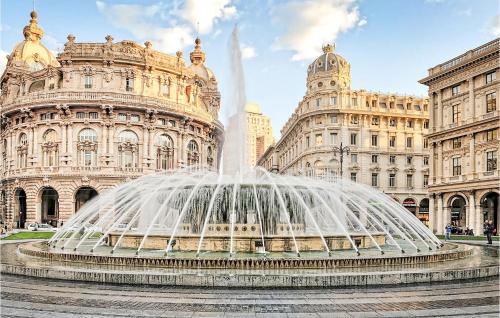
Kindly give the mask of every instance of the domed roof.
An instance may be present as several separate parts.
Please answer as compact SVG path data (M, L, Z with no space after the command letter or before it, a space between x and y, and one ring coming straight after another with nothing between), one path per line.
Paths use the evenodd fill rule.
M261 110L259 104L251 102L248 102L245 107L245 111L251 113L261 114Z
M201 78L208 81L211 80L216 80L215 76L211 69L204 65L205 59L205 53L201 49L201 41L198 36L195 41L195 49L190 54L191 65L188 68Z
M55 66L59 66L59 64L51 51L44 46L41 42L44 33L37 23L37 13L32 10L30 23L23 29L24 40L16 45L9 58L12 63L20 62L29 66L33 70L38 70L47 66L48 65Z
M328 44L325 46L323 46L323 54L317 58L309 65L308 70L308 76L319 73L323 72L327 72L342 73L345 71L349 71L350 66L346 59L339 55L334 53L335 45Z

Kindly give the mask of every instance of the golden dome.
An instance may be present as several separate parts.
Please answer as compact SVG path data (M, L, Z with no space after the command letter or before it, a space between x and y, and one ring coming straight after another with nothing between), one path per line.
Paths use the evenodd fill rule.
M10 63L18 63L20 62L28 66L34 71L41 69L49 65L56 66L60 66L52 52L41 43L41 39L44 34L43 29L38 26L37 21L37 13L33 10L31 13L31 19L28 25L25 26L23 30L24 40L16 45L9 58L11 59Z

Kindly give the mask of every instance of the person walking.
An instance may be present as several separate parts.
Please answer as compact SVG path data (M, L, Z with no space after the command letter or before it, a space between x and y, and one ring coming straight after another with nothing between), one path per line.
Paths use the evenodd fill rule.
M450 240L451 230L451 225L448 223L445 228L445 240Z
M492 245L492 237L493 229L493 225L491 220L490 220L486 222L485 227L485 233L487 237L488 242L486 243Z

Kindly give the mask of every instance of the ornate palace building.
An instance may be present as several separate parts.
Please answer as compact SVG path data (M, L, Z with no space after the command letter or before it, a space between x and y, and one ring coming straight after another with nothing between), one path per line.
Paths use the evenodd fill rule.
M499 59L499 38L492 41L428 70L428 76L419 82L428 86L431 105L431 127L427 138L432 150L431 161L432 165L429 183L429 190L431 197L431 227L438 233L443 233L445 226L449 223L464 229L468 227L474 230L475 234L483 234L483 221L492 220L497 230L499 225L499 176L498 159L500 119L499 104L497 96L500 92L500 84L498 80L500 64Z
M194 51L190 53L191 64L187 66L181 52L171 56L154 50L151 43L147 42L142 46L132 41L115 42L108 34L104 43L78 43L73 35L68 35L63 52L56 57L40 42L44 33L37 23L37 13L32 11L30 23L23 29L24 40L16 46L8 57L6 69L1 78L1 93L0 184L2 219L15 226L24 227L27 222L46 222L55 225L70 218L83 203L97 194L124 181L149 173L188 166L199 166L217 167L222 139L223 128L218 119L220 97L215 76L204 64L206 54L201 50L200 39L196 40Z
M247 103L245 108L247 124L247 156L248 164L253 168L256 164L258 159L263 155L265 150L274 143L271 121L269 117L263 115L258 104L254 103Z
M429 117L427 99L376 93L351 89L350 64L341 56L334 52L334 46L328 45L323 48L324 53L309 65L307 75L307 93L281 131L282 136L278 142L267 150L257 163L269 170L285 174L303 174L322 178L338 175L340 171L340 155L333 152L333 147L348 146L350 151L343 158L343 176L358 182L365 183L380 189L408 208L424 222L428 221L428 209L427 184L429 176L429 150L422 135L428 133Z

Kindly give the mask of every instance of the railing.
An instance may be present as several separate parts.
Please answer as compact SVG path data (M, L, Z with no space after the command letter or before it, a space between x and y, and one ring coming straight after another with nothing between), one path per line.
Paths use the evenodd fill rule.
M459 56L437 66L429 70L429 75L433 75L439 72L444 71L462 63L467 60L471 59L479 55L499 49L499 43L498 38L488 43L475 49L469 51Z
M196 113L196 115L208 121L212 120L211 116L207 113L201 112L197 109L191 107L191 105L178 104L172 101L158 98L131 94L126 94L115 92L97 92L85 91L81 92L61 91L55 92L33 93L18 97L11 103L3 106L5 112L22 105L39 102L56 101L69 101L74 102L80 100L86 101L109 102L122 102L132 104L138 104L161 107L173 110L177 112L183 112Z

